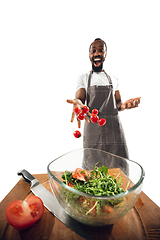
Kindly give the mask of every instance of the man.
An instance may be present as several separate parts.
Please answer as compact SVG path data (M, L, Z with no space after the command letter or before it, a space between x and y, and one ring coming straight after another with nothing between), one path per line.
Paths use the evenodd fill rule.
M123 129L119 119L118 112L126 109L130 109L138 106L140 102L140 98L134 98L130 99L124 103L122 103L120 92L115 85L114 79L112 80L110 76L105 72L103 68L103 64L107 55L107 45L102 39L98 38L91 43L89 50L89 56L92 66L92 71L89 73L81 75L78 80L77 85L77 89L76 94L74 100L67 100L68 103L72 103L74 107L78 106L82 108L86 101L86 103L90 110L90 113L94 108L98 109L100 118L104 118L108 121L103 127L99 127L98 124L89 123L89 120L86 116L86 120L84 127L84 131L83 144L84 148L94 148L106 151L125 158L129 158L128 151ZM74 110L72 113L71 122L73 122L75 115ZM80 127L80 122L78 119L78 127Z

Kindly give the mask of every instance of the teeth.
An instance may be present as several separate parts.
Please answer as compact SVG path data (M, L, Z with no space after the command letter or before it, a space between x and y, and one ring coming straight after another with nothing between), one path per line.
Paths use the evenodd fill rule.
M102 59L98 58L95 58L94 61L100 61Z

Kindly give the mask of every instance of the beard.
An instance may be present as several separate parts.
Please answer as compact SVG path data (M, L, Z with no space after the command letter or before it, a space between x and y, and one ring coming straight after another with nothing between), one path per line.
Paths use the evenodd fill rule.
M103 67L103 64L101 64L101 65L96 67L93 63L92 65L92 70L95 72L101 72Z
M96 55L98 56L94 56L91 61L92 63L92 70L95 72L101 72L103 68L103 61L104 61L101 55Z

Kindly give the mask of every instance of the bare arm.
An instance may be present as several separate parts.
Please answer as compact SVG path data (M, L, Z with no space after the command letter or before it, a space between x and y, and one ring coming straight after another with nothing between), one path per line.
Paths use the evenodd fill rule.
M81 100L81 101L84 105L86 97L86 90L83 88L79 88L81 89L78 89L75 95L75 99L77 99Z
M115 91L115 98L118 110L121 108L122 103L121 96L119 90Z

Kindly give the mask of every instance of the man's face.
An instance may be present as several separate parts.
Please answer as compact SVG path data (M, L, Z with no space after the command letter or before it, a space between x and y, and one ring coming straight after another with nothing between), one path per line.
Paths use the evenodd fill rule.
M100 40L98 41L93 42L90 48L89 57L92 64L92 70L96 72L101 72L103 68L103 63L105 60L105 58L107 54L105 45L102 40L101 42Z

